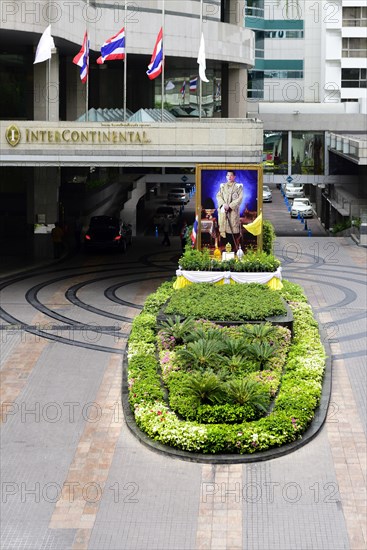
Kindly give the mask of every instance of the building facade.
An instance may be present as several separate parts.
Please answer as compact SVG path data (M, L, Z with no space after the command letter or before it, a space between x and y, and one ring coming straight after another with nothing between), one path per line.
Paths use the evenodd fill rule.
M118 204L112 204L108 196L102 201L109 213L120 211L131 193L135 173L175 171L192 168L199 162L260 163L262 158L262 125L259 120L247 118L247 70L254 65L254 33L243 26L244 0L179 1L139 0L132 2L106 2L74 0L29 0L13 1L1 2L0 59L0 110L1 230L5 247L16 248L8 242L15 239L27 241L24 248L42 256L41 237L33 234L33 226L40 223L50 224L60 217L67 221L79 216L81 193L76 189L72 212L66 212L59 195L68 183L88 182L117 183L119 187ZM126 59L96 64L102 44L123 28L125 32ZM163 27L164 78L148 79L146 72L158 33ZM73 58L80 50L85 30L90 38L90 65L88 85L83 84ZM34 64L36 48L42 34L49 24L55 45L50 61ZM171 115L169 120L148 122L137 116L141 109L162 109L162 95L165 116ZM198 55L201 33L205 39L206 74L208 82L198 80ZM91 109L98 114L107 110L110 118L88 118ZM112 118L119 111L123 110L123 117ZM92 205L85 214L94 214ZM130 123L126 113L134 115Z
M357 0L316 1L290 0L278 2L262 0L248 0L245 13L245 26L255 31L255 67L248 72L248 115L260 118L264 124L264 181L280 184L286 179L300 182L306 185L308 194L314 203L320 218L327 228L344 218L359 216L367 204L367 191L365 183L366 165L364 154L367 130L366 74L367 58L367 9L363 1ZM354 135L355 146L349 151L349 144ZM329 136L339 135L338 141Z

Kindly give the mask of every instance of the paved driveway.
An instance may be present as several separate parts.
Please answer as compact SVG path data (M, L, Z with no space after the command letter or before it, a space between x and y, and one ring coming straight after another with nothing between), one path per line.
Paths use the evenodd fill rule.
M205 465L186 462L155 453L138 443L125 424L120 404L121 354L131 323L148 294L175 271L180 248L178 237L173 237L170 250L161 246L159 238L138 238L126 256L96 256L75 258L31 274L1 280L1 314L2 434L1 438L2 496L1 510L2 548L9 549L171 550L176 549L317 550L362 549L366 547L366 389L365 366L366 310L366 252L347 239L282 237L277 240L276 254L283 259L283 273L289 279L303 284L316 314L325 329L333 360L333 390L327 422L314 440L294 453L274 460L242 465Z

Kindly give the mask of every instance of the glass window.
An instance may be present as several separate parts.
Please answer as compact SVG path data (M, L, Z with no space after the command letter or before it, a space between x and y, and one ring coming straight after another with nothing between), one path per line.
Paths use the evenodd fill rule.
M190 117L195 118L199 117L199 89L200 84L197 69L193 68L193 72L187 72L187 70L174 70L165 72L165 82L164 107L177 117ZM205 70L209 83L201 82L202 88L202 117L210 117L217 116L215 113L221 112L221 82L220 71L210 70ZM161 79L156 79L155 86L155 100L154 104L155 108L161 108Z
M356 58L365 57L367 49L367 38L351 37L344 37L342 40L342 57Z
M287 163L288 155L288 132L273 132L269 131L264 133L263 158L263 169L265 174L287 174L288 162Z
M366 88L366 69L356 68L352 68L350 69L342 69L341 87L348 88Z
M343 27L367 27L367 8L358 6L359 7L343 7Z
M310 132L292 132L292 174L299 174L324 175L324 134L320 132L316 133Z
M266 70L268 71L264 71L264 78L288 79L292 79L303 78L303 71L298 71L276 70Z
M264 18L264 0L247 0L246 4L245 15L260 18Z

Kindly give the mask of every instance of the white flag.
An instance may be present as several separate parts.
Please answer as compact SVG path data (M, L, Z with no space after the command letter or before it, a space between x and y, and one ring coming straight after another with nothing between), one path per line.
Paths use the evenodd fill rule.
M206 76L205 72L206 68L205 51L205 50L204 36L202 32L197 62L199 65L199 75L201 80L205 82L209 82L209 81Z
M51 25L49 25L43 33L38 44L35 56L34 64L42 62L51 58L51 51L55 46L53 38L51 35Z
M174 89L175 87L174 83L172 81L168 81L166 85L166 88L164 88L168 91Z

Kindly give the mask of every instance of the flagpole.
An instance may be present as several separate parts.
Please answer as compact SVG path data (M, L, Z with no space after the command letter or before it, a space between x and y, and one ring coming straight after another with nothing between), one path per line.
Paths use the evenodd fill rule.
M125 123L126 119L126 106L127 84L127 0L125 0L124 9L125 14L124 20L125 18L125 29L124 33L125 37L125 48L124 67L124 74L123 95L123 100L124 120Z
M51 55L49 59L48 60L48 66L47 91L47 120L50 121L50 94L51 74L51 65L52 49L51 51ZM51 0L49 0L48 5L48 12L50 18L51 8ZM49 25L51 24L50 19L48 21ZM51 30L50 28L50 33L52 37L52 34Z
M201 121L202 115L201 116L202 104L202 81L200 77L198 79L200 88L199 89L199 121ZM203 29L203 0L200 0L200 42L201 40Z
M86 27L87 35L86 48L88 48L87 66L87 70L86 91L86 122L89 122L89 114L88 110L89 104L89 79L90 59L90 52L88 47L89 37L89 35L88 16L87 15ZM88 15L89 4L89 0L87 0L87 12L86 12Z
M165 98L164 87L165 64L165 38L166 40L164 27L165 19L165 0L162 0L162 33L163 37L162 52L162 62L161 83L161 122L163 122L164 99Z

